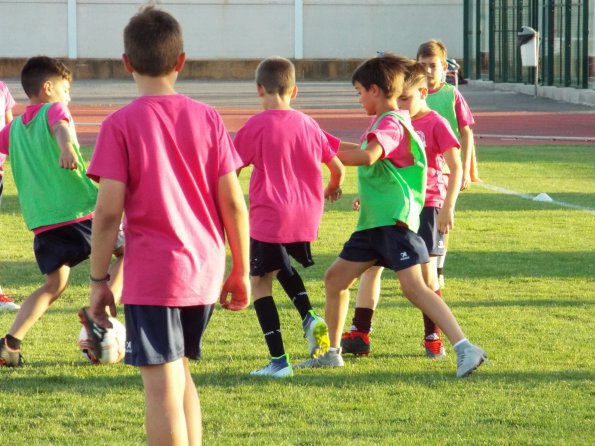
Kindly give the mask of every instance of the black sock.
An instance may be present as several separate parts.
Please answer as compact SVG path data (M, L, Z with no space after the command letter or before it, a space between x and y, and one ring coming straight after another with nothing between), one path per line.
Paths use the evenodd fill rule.
M356 307L355 310L354 316L352 320L352 327L355 327L355 331L366 333L370 333L371 329L372 321L374 310L372 309L361 307Z
M264 337L272 357L278 357L284 355L284 350L281 333L278 311L272 296L266 296L254 301L254 305L259 322L264 335Z
M300 314L302 322L312 308L310 301L303 282L298 272L292 267L292 275L282 270L278 273L277 278L282 287L289 297Z
M10 349L15 350L19 350L21 346L22 341L16 338L9 334L6 334L5 338L6 340L6 344Z

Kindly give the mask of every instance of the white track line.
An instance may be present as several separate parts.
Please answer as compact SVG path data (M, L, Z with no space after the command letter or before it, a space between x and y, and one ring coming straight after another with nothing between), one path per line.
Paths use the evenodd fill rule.
M475 185L504 194L513 195L522 198L532 200L536 197L534 195L524 194L514 191L497 186L484 183L475 183L472 185L476 186ZM577 205L555 200L550 201L552 202L540 202L543 203L549 203L560 206L573 209L581 210L590 213L595 214L595 209L589 207Z
M475 134L475 137L479 139L487 139L485 138L508 140L540 140L563 141L584 142L588 142L595 141L595 137L583 137L563 136L559 136L551 135L553 136L537 135L515 135L493 134Z

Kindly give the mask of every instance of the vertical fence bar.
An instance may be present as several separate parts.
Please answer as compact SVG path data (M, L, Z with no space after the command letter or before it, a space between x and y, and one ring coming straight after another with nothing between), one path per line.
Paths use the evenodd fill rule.
M589 74L589 42L588 38L589 34L589 0L583 0L583 12L582 17L583 17L582 40L582 47L581 58L583 62L581 73L581 81L579 85L586 90L588 88Z
M563 85L568 87L572 84L571 75L572 47L572 35L571 31L572 21L572 0L566 0L564 7L564 35L563 39L564 55L563 76L560 77L563 79Z
M470 41L469 41L471 34L469 19L470 13L469 9L470 7L469 0L464 0L463 22L463 33L464 37L463 42L463 78L469 78L470 74Z
M489 47L488 51L489 61L489 65L488 69L489 75L489 80L496 81L495 76L496 53L495 24L495 18L496 0L489 0L489 14L488 18L489 24Z
M482 1L477 1L476 4L475 29L475 51L476 57L475 66L476 74L475 79L481 79L482 75L482 54L481 50L482 24L481 19Z

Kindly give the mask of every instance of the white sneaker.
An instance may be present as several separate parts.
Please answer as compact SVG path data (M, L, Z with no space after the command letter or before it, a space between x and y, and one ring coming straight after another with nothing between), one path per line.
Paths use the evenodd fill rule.
M309 344L309 355L313 358L317 357L327 352L330 346L330 342L328 334L328 327L325 321L317 315L313 310L310 310L303 323L304 332Z
M468 341L466 341L454 348L457 355L457 369L456 376L460 378L467 377L485 361L487 365L491 365L487 359L487 354L480 348L472 344Z
M17 304L5 294L0 294L0 310L16 310L20 309L20 305Z
M296 365L295 368L308 368L339 367L344 367L344 362L340 350L338 351L328 351L321 356L314 358L308 360Z
M271 360L266 366L260 369L251 372L250 375L253 376L263 376L277 378L285 378L293 376L293 370L286 353L284 362ZM284 357L282 357L274 359L280 359Z

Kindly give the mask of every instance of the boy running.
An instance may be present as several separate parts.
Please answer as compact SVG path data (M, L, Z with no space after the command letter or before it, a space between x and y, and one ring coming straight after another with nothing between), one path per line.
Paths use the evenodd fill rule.
M266 366L250 374L280 378L293 376L292 367L283 345L278 312L272 294L272 283L275 275L299 312L311 356L316 357L328 349L328 330L324 321L314 312L300 275L291 264L291 256L304 267L314 265L309 243L316 239L323 210L323 197L333 202L340 197L345 170L336 155L340 141L322 131L314 120L301 112L292 109L290 103L296 97L295 68L288 59L274 56L261 62L256 71L256 88L264 111L250 118L235 136L234 143L245 165L254 165L250 183L250 273L255 310L272 359ZM321 163L326 164L331 174L327 187L323 191Z
M454 210L459 191L462 172L460 158L458 152L460 145L446 120L434 111L430 110L425 102L428 92L425 70L421 64L417 63L410 68L404 83L403 91L396 101L400 109L408 111L411 117L412 126L424 144L428 167L425 202L420 217L420 226L418 232L424 242L429 254L429 263L420 264L426 285L442 298L437 276L436 258L444 252L444 238L454 226ZM370 335L373 315L380 296L380 283L383 267L374 266L363 273L359 283L355 312L350 331L343 334L341 341L342 353L352 353L356 355L366 355L370 353ZM442 359L446 355L439 328L427 315L423 314L424 326L424 345L427 357L431 359ZM451 172L449 176L443 175L443 166L445 162ZM449 181L458 186L448 188Z
M21 84L30 101L24 112L0 132L0 153L10 156L12 171L24 220L28 228L35 234L33 246L37 263L45 279L44 284L30 295L22 304L11 327L5 337L0 340L0 366L19 367L23 365L20 349L22 340L35 323L60 296L66 288L71 268L89 257L91 246L91 226L97 193L97 189L93 182L85 176L86 171L85 164L80 153L72 118L68 109L71 73L63 63L44 55L28 59L21 72ZM105 248L109 254L106 266L106 272L113 253L118 258L110 267L110 287L119 298L121 263L123 243L121 238L115 239Z
M115 313L114 298L105 283L108 278L109 248L115 239L121 217L124 212L124 230L127 240L122 298L127 332L125 362L140 369L145 395L145 426L148 445L201 444L202 433L200 401L190 372L189 360L200 359L202 338L218 295L225 309L240 310L247 306L249 294L247 210L235 171L241 164L219 114L210 106L176 93L174 84L185 63L181 28L175 17L149 6L129 20L124 32L124 66L136 82L140 97L106 118L102 125L88 175L100 183L92 236L90 309L81 311L86 322L98 334L110 325L104 308L109 307ZM221 291L225 270L225 235L228 239L232 256L232 270Z
M398 111L397 99L402 93L405 74L412 64L408 59L389 55L385 55L364 61L353 73L352 82L359 96L359 100L369 116L376 116L371 125L363 135L360 147L343 145L346 150L338 153L339 159L346 165L358 166L358 190L360 198L360 211L356 230L345 244L341 253L325 274L326 305L325 317L329 327L330 347L328 353L309 360L296 367L339 367L344 365L340 346L341 334L349 304L349 287L369 268L376 265L385 266L395 271L405 296L441 327L453 345L457 355L457 377L468 376L487 359L485 352L467 340L448 306L425 284L420 264L428 262L428 254L423 240L415 232L419 226L419 215L424 204L426 179L426 161L422 144L406 116Z

